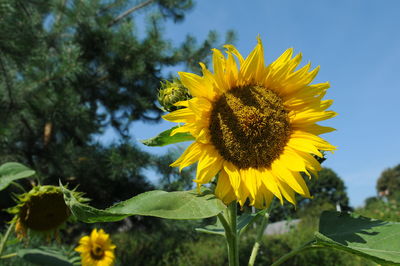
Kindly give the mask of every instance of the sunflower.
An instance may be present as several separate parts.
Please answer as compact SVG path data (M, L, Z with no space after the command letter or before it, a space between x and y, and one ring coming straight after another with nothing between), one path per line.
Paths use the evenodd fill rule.
M184 72L179 73L182 84L187 87L193 98L174 104L183 108L162 116L166 120L184 124L171 132L171 136L177 133L189 133L196 139L171 166L184 168L198 161L195 182L200 186L209 182L218 174L218 179L215 194L227 204L236 200L242 205L249 199L250 204L258 208L267 208L275 195L283 203L284 199L296 205L295 192L305 197L312 197L300 172L305 172L311 179L311 174L316 174L322 168L314 156L323 157L322 151L332 151L336 148L317 135L333 131L333 128L321 126L315 123L336 116L335 112L326 110L332 104L333 100L322 100L329 86L329 82L310 85L317 74L320 67L310 70L310 63L297 70L302 58L301 53L293 57L293 49L286 50L276 61L269 65L265 65L262 41L258 37L258 44L245 60L233 45L225 45L227 57L219 50L213 49L213 74L201 62L202 76Z
M109 235L105 233L103 229L98 230L94 228L90 235L91 236L85 236L80 239L79 246L74 250L81 253L82 266L109 266L114 264L115 257L114 250L116 247L111 241Z
M35 186L28 192L17 196L17 205L9 209L8 212L15 215L12 221L16 223L15 231L19 239L26 238L28 230L37 233L47 236L50 236L53 232L56 236L58 231L70 217L71 213L64 201L63 194L60 188L55 186L47 185L45 186ZM82 197L82 193L74 191L74 195L81 201L85 201L86 199Z

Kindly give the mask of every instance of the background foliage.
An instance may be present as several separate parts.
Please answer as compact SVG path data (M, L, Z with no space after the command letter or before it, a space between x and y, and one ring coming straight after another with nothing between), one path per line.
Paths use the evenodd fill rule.
M23 163L36 171L36 178L20 182L28 191L33 183L58 184L59 179L73 187L77 185L92 201L91 206L102 208L156 187L145 177L144 170L152 169L161 177L157 187L168 191L192 189L193 167L181 173L168 165L182 152L176 148L161 156L146 153L132 141L136 129L133 123L137 121L157 123L162 113L156 104L157 92L161 80L171 78L168 69L175 66L195 72L199 71L197 61L208 63L210 49L222 43L216 32L210 32L207 39L199 42L192 35L176 46L163 33L163 26L168 19L180 23L193 6L192 0L150 0L141 2L124 0L106 1L52 0L0 1L0 121L0 164L11 161ZM117 262L121 265L201 265L223 265L227 263L223 239L197 233L192 229L213 223L212 219L178 222L136 216L115 224L95 224L110 233L117 248ZM314 200L298 198L297 211L291 205L277 206L271 214L271 222L301 218L301 223L286 234L263 237L264 244L257 259L257 264L266 265L312 238L318 223L318 217L322 210L334 209L339 205L344 212L351 209L343 180L331 169L323 168L318 179L305 177ZM354 210L363 215L384 220L399 221L400 211L400 165L384 170L377 183L377 197L367 198L365 207ZM71 224L63 232L62 243L45 241L33 238L20 243L14 238L10 238L6 253L12 253L25 246L37 247L47 245L60 250L68 256L75 256L73 249L79 237L89 232L89 225ZM334 250L314 250L295 257L286 265L370 265L367 261ZM250 255L256 232L250 228L242 242L241 251L243 261ZM11 186L0 193L0 211L15 204L9 194L21 192L18 188ZM119 133L119 141L106 145L98 140L108 129ZM4 261L4 265L30 265L17 258ZM9 221L10 217L3 210L0 214L1 221ZM228 31L225 42L233 42L234 34Z
M132 122L139 121L154 123L160 120L161 111L156 104L157 92L161 80L169 78L168 68L178 65L192 71L198 71L197 61L207 62L210 49L217 46L218 36L212 31L206 40L199 42L191 35L182 44L174 45L163 33L163 25L168 19L179 23L193 6L192 0L153 0L141 2L124 0L104 1L55 0L49 1L35 0L21 1L1 1L0 30L0 69L0 118L2 122L0 138L0 163L15 161L22 163L36 170L38 181L48 184L69 183L72 187L79 185L96 207L104 207L155 187L144 176L143 170L153 168L169 180L173 172L166 173L165 166L171 158L154 156L142 151L132 140L136 129ZM106 145L98 141L107 130L115 130L120 137L118 142ZM14 204L8 196L9 190L1 194L0 209ZM233 33L227 33L228 41L232 41ZM128 10L129 16L123 16Z

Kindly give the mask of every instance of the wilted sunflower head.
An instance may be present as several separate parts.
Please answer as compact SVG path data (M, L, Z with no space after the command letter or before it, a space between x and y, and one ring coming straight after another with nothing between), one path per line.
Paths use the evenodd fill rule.
M105 233L103 229L98 230L94 228L89 236L83 236L79 242L79 246L74 250L82 254L81 255L82 266L109 266L114 264L115 257L114 250L116 247L112 242L110 236Z
M63 226L70 216L72 214L64 201L63 194L60 188L55 186L45 185L47 186L34 186L29 192L22 194L17 197L17 205L8 210L10 214L15 214L14 222L16 223L16 233L19 238L23 238L28 230L34 232L43 233L46 235L56 232L56 230ZM83 200L82 193L76 192L74 191L76 197Z
M242 205L248 200L257 208L264 208L268 206L275 195L282 203L284 198L295 205L295 192L306 197L310 197L308 188L300 173L303 172L311 177L310 172L315 174L322 168L314 156L322 157L321 151L332 151L336 148L318 136L334 130L333 128L321 126L315 123L336 116L336 112L327 110L334 101L322 99L329 87L329 83L310 84L318 72L319 66L312 71L309 64L296 70L301 61L301 53L293 57L293 49L288 49L274 62L267 66L264 61L264 51L261 39L247 58L243 58L233 45L225 45L227 57L218 49L213 50L213 72L209 71L205 65L201 63L203 75L199 76L193 73L179 72L181 82L194 98L174 103L181 108L162 117L171 122L183 123L183 125L172 131L171 135L188 132L196 139L173 165L182 168L198 162L195 182L200 185L210 182L219 172L215 194L226 203L236 200Z

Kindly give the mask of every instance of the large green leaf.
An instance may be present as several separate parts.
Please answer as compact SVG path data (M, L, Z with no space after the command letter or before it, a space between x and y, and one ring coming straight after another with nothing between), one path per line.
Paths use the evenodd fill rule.
M352 214L333 212L323 212L320 219L320 227L315 236L318 244L339 249L368 258L378 263L385 265L400 264L400 223L380 221Z
M20 179L29 177L35 174L35 171L34 171L23 165L15 162L9 162L0 166L0 191L3 190L14 181Z
M49 250L37 249L20 249L17 251L17 255L25 260L37 265L56 266L71 266L74 264L68 260L68 258L61 254L57 252Z
M188 133L178 133L172 136L170 136L171 132L175 129L179 127L177 126L162 132L156 136L152 138L144 140L141 140L142 143L148 146L163 146L176 143L195 140L193 136Z
M121 220L126 217L134 215L151 216L172 219L200 219L215 216L227 207L219 199L209 192L203 192L201 195L194 191L188 191L168 192L156 190L140 194L130 199L116 204L109 208L102 210L94 208L86 204L80 203L74 197L72 192L61 186L66 204L69 206L73 214L81 221L89 223L100 222L112 222Z

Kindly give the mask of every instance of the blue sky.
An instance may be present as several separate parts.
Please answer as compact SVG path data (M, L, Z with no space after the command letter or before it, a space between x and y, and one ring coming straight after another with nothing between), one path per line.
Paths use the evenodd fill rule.
M264 42L265 56L268 63L272 62L285 50L290 47L303 54L303 63L311 62L314 67L320 65L321 69L314 83L329 81L332 85L326 97L335 101L331 109L340 114L336 117L321 124L337 128L336 132L325 135L326 139L339 148L333 155L329 154L324 166L332 168L345 182L352 206L360 206L367 197L375 195L376 180L384 169L400 163L400 142L398 138L400 130L399 111L400 90L398 65L400 61L400 1L344 0L339 1L319 0L281 0L277 1L255 0L249 1L229 0L207 1L197 1L195 8L186 17L185 21L179 24L167 23L165 30L165 36L177 43L183 40L188 33L193 34L200 41L207 37L208 30L215 30L222 34L231 29L237 33L236 46L243 55L247 55L256 44L256 37L258 33ZM144 139L155 135L162 130L168 128L171 124L149 125L135 123L132 131L134 139ZM167 149L154 148L145 149L154 152L163 152Z

